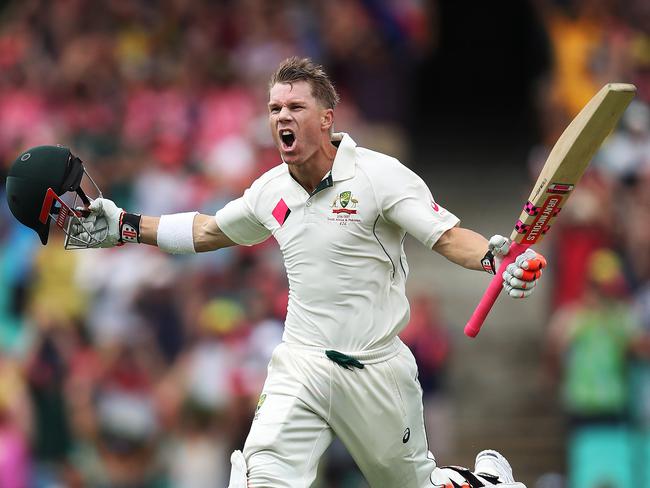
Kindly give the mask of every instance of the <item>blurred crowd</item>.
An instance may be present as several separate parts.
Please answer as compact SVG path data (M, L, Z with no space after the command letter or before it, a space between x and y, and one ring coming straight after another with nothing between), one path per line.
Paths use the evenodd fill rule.
M127 209L152 216L194 209L210 214L241 192L255 177L279 162L266 124L267 78L281 60L292 55L308 55L325 64L345 102L337 110L337 126L372 148L403 157L409 150L404 124L412 108L403 95L411 93L415 68L435 50L435 1L415 0L244 1L172 0L143 1L27 0L7 3L0 13L0 178L21 150L39 144L64 143L79 155L105 195ZM0 186L0 488L43 487L225 487L231 450L242 447L274 346L280 341L287 299L287 283L278 249L272 242L190 257L169 257L150 247L129 245L117 249L64 252L61 235L52 231L48 247L42 247L33 232L13 222ZM650 12L646 2L633 0L617 10L610 1L536 1L555 59L554 70L537 87L543 143L531 153L531 175L563 128L604 81L619 80L634 82L640 91L622 126L609 140L553 232L553 325L549 327L549 368L560 381L568 410L577 427L612 421L646 433L650 428L650 143ZM437 422L438 444L450 417L444 416L445 368L452 345L433 296L412 297L412 321L402 336L417 356L430 424ZM350 460L336 444L325 459L317 484L323 488L364 486ZM571 388L606 373L619 383L606 399L583 398ZM590 370L594 355L608 371ZM633 387L626 375L634 368Z
M550 237L554 281L546 343L547 371L554 384L567 421L566 465L568 486L572 488L614 487L631 485L650 486L650 229L650 13L650 3L637 1L620 3L618 11L612 8L613 2L568 2L563 15L552 12L547 16L547 25L554 56L554 69L542 100L548 105L542 112L547 140L546 146L533 150L530 163L531 174L536 176L551 146L568 122L603 84L612 81L623 81L636 84L638 92L615 131L606 141L565 207Z
M172 1L29 0L4 6L0 28L0 176L23 147L63 142L79 155L104 194L125 208L152 215L197 209L210 215L241 192L254 178L279 162L267 125L268 78L280 61L298 53L326 63L345 102L337 113L337 124L361 136L372 133L390 153L403 151L404 106L389 94L406 86L407 74L427 37L426 12L419 2ZM126 246L120 249L64 252L61 235L53 231L47 248L40 245L29 230L15 224L2 197L0 215L0 487L49 487L214 487L227 485L230 451L243 446L273 347L280 342L288 292L279 250L271 243L187 258L173 258L146 246ZM335 446L320 481L325 486L358 485L359 479L345 453ZM427 333L426 303L414 308L422 310L413 340Z

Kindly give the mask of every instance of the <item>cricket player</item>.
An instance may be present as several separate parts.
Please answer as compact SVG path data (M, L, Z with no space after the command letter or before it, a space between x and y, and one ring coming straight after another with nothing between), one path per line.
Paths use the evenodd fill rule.
M297 488L310 486L316 477L318 462L335 435L341 439L372 487L519 487L505 458L495 451L479 452L474 470L457 467L440 468L428 450L423 415L422 395L414 357L397 336L409 321L409 305L404 291L409 268L402 244L407 233L451 261L466 268L494 272L496 260L509 252L509 240L498 235L489 240L459 225L459 219L436 202L424 181L394 158L358 146L350 135L333 131L338 96L324 70L307 59L291 58L282 63L270 80L268 111L270 130L283 162L254 181L244 194L211 216L193 212L151 217L125 212L108 199L97 198L89 206L90 214L71 227L75 239L95 241L94 247L109 247L126 243L146 243L171 253L198 253L236 245L255 245L273 236L281 247L289 282L289 298L283 342L275 349L243 452L233 452L230 488ZM504 274L504 287L511 297L523 298L531 294L545 264L543 257L529 249ZM93 239L108 226L108 235Z

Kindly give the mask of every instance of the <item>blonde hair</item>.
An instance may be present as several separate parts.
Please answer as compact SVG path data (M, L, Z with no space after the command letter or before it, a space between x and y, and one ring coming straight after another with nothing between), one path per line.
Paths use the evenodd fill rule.
M269 89L278 83L284 83L291 84L294 82L305 81L310 84L313 97L326 108L334 109L340 99L332 83L321 65L317 65L309 58L291 57L282 62L276 71L272 76L269 83Z

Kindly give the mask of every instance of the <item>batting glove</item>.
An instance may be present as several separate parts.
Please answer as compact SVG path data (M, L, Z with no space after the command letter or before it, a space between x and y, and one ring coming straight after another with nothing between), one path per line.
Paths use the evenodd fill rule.
M98 198L92 201L88 209L91 213L86 217L79 217L80 223L76 223L71 226L71 237L86 242L90 242L89 247L96 248L108 248L123 244L120 238L120 223L124 211L116 205L113 201L103 198Z
M501 263L504 256L509 253L510 245L510 241L505 237L498 235L493 235L488 242L488 251L482 259L481 264L484 270L490 274L495 274Z
M526 298L531 295L538 281L542 274L542 270L548 265L544 256L529 248L516 258L514 263L511 263L502 274L503 282L503 287L509 296L515 298ZM489 239L488 247L494 256L495 260L495 267L498 269L500 263L505 255L507 255L510 249L510 241L506 238L500 235L496 235Z

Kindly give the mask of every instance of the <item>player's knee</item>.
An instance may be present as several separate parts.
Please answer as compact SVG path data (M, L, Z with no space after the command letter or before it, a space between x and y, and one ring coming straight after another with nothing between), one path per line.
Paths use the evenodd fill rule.
M377 466L382 467L388 470L392 470L396 466L408 464L408 459L412 457L412 452L408 449L406 447L400 438L399 444L393 444L382 450L377 449L374 453ZM407 435L411 435L409 430Z

